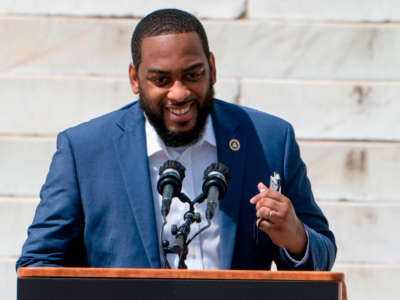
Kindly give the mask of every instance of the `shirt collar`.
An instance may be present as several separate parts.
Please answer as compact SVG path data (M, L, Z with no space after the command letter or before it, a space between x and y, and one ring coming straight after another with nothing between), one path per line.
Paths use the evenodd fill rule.
M168 154L168 147L166 147L164 143L158 135L154 128L150 123L147 118L146 114L144 114L145 118L145 129L146 137L147 153L148 157L152 157L154 155L159 152L164 152ZM206 120L206 122L203 134L199 140L195 144L188 147L189 148L194 148L203 145L205 142L214 147L216 147L216 142L211 115L209 115Z

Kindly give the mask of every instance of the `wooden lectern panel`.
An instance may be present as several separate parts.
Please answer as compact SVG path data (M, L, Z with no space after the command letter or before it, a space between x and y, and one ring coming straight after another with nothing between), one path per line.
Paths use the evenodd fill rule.
M121 299L205 299L225 299L225 296L231 299L247 299L247 296L258 297L262 296L261 299L293 299L289 296L295 289L299 293L295 299L320 299L324 289L337 296L324 298L346 300L346 294L343 274L330 272L294 271L250 271L228 270L210 270L206 271L192 270L140 269L116 268L62 268L40 267L18 268L18 300L33 299L26 295L28 289L32 295L41 293L44 286L50 287L46 292L52 292L55 298L58 290L67 290L68 294L65 299L83 296L78 299L90 299L94 296L93 291L97 294L96 299L108 299L113 294L112 300ZM160 291L158 295L149 297L155 290ZM206 292L211 297L199 295ZM305 295L316 294L311 298ZM42 294L43 299L52 299L52 297L45 298ZM288 292L288 288L294 290ZM19 294L25 294L24 298ZM123 298L128 294L129 298Z
M344 277L343 273L319 271L254 271L248 270L244 271L240 270L206 270L208 271L196 270L168 269L142 269L120 268L67 268L45 267L26 267L18 269L18 277L81 277L104 278L175 278L188 279L192 278L201 279L250 279L254 280L258 279L265 280L304 280L327 281L344 282Z

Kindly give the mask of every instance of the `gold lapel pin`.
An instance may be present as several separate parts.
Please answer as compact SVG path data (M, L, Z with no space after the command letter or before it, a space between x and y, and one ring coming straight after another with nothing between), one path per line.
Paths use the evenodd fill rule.
M240 147L240 143L239 140L233 138L233 140L232 138L229 142L229 146L232 151L239 151Z

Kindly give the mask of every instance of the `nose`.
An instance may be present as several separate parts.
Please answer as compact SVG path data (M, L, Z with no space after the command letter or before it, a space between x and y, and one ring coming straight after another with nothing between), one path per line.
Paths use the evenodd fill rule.
M189 96L190 95L190 91L180 80L176 80L172 86L170 88L168 92L168 99L173 100L179 102L185 101Z

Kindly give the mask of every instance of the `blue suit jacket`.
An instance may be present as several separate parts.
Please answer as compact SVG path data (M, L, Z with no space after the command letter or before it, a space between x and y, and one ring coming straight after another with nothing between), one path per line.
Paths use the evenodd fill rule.
M53 158L46 181L41 190L41 200L38 206L17 266L75 266L160 268L160 261L151 186L149 174L143 115L137 101L121 109L58 134L57 150ZM220 203L222 219L220 254L222 269L268 269L274 259L279 269L294 269L281 249L274 245L266 234L253 229L256 218L254 206L248 200L257 193L257 183L261 181L268 184L270 175L275 171L282 176L282 193L291 199L298 216L304 224L309 236L310 256L302 269L325 270L332 268L336 253L334 237L319 207L315 204L304 164L300 158L292 127L287 122L265 113L216 100L212 115L217 145L218 160L229 167L232 176L227 193ZM230 150L229 141L233 138L239 140L241 148L237 151Z

